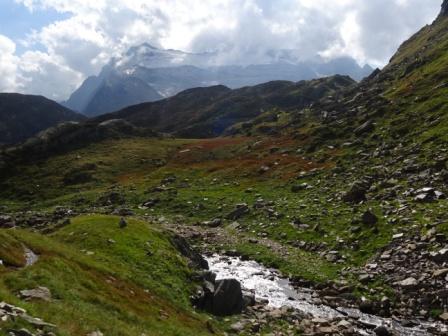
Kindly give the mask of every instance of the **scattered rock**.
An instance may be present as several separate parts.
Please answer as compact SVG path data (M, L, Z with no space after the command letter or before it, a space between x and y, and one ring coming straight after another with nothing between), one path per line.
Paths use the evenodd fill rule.
M359 136L360 135L367 132L371 131L374 129L374 125L372 120L369 120L367 121L354 130L354 133Z
M89 336L103 336L103 333L101 331L97 330L98 331L94 331L86 335Z
M35 334L31 333L31 332L24 328L23 328L19 330L13 330L15 329L9 330L9 335L16 336L35 336Z
M11 216L5 215L1 215L0 218L0 228L11 228L15 227L16 224L14 220Z
M237 220L246 214L250 212L250 210L247 204L243 203L244 204L237 204L235 209L226 216L227 219L232 220Z
M399 282L399 285L403 288L407 289L409 288L413 288L417 286L418 284L418 283L417 279L413 278L414 277L410 277L406 279Z
M346 202L353 203L359 203L366 200L366 194L369 187L369 185L364 181L356 181L351 187L351 189L342 196L342 200Z
M37 287L37 288L29 290L21 290L19 294L21 298L27 301L34 300L34 299L46 301L51 301L51 293L49 289L45 287Z
M443 277L447 275L448 275L448 268L444 268L446 269L442 269L434 271L433 276L435 278Z
M303 190L305 190L309 188L309 185L306 183L301 183L303 184L294 185L291 187L291 191L294 193L297 193Z
M363 223L367 225L373 225L377 224L378 220L378 218L372 211L368 210L367 211L363 213L362 218L361 218Z
M218 227L222 225L222 219L220 218L216 218L210 221L207 221L202 223L203 225L208 226L214 228Z

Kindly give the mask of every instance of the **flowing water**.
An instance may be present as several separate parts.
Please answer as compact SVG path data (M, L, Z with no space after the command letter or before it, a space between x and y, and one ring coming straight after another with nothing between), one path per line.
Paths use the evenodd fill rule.
M417 327L403 327L399 322L389 318L383 318L371 315L361 313L358 309L348 308L339 308L335 309L325 305L320 304L316 304L314 298L317 296L314 290L303 288L294 288L288 279L282 278L276 270L269 269L254 261L244 261L236 257L231 257L216 255L205 257L209 264L210 270L217 274L217 280L233 278L238 280L244 289L254 292L257 300L266 300L269 306L274 308L289 307L297 310L304 314L317 318L321 318L329 320L347 317L357 320L360 325L364 325L367 327L357 331L361 335L375 335L371 330L377 326L384 326L393 331L398 335L409 336L418 336L433 335L432 330L438 330L439 334L446 333L448 336L448 327L445 325L425 322L421 321Z

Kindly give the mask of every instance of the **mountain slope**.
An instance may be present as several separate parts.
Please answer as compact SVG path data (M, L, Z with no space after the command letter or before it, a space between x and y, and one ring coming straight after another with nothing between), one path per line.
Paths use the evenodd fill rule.
M70 110L52 101L40 96L36 96L6 93L0 93L0 144L10 144L19 142L33 136L42 131L59 123L67 121L80 121L85 119L85 117Z
M373 71L368 65L361 67L352 58L342 58L326 61L318 58L314 61L303 61L297 56L298 52L290 50L283 50L267 53L264 59L252 64L218 65L219 54L213 53L192 54L174 50L162 50L146 44L132 48L121 57L112 59L103 69L97 77L89 77L71 96L68 101L64 103L67 107L90 116L116 111L124 107L142 102L149 102L157 100L162 97L170 97L184 90L197 87L206 87L216 85L224 85L234 89L276 80L287 80L292 81L309 80L338 74L350 76L358 81Z
M327 120L326 124L333 124L336 129L340 123L345 120L345 124L351 124L352 131L364 124L371 123L370 127L363 138L371 139L372 143L406 141L408 146L412 143L440 145L447 140L448 122L448 105L446 101L448 90L447 82L448 78L448 57L446 53L448 46L448 14L443 10L434 23L423 28L407 41L402 44L387 66L364 81L357 87L346 92L338 102L320 102L313 107L316 115L323 111L334 111L333 120Z
M252 87L231 90L223 86L218 86L207 88L190 89L170 98L152 103L148 103L130 107L118 112L102 116L97 119L99 122L110 119L124 119L133 124L148 127L161 132L171 133L181 137L197 138L219 136L235 124L245 122L257 117L266 112L276 108L284 110L302 109L324 97L329 96L345 88L352 86L356 83L348 77L336 76L312 81L304 81L296 83L284 81L271 82Z
M145 102L158 100L164 98L156 92L156 90L138 78L132 77L127 77L109 76L107 79L103 80L89 99L87 104L82 111L86 115L90 117L96 116L105 112L112 112L125 107Z
M1 244L0 249L0 297L9 303L27 309L29 313L55 326L48 328L60 335L87 335L98 331L108 335L208 335L209 331L204 317L193 312L189 302L189 296L192 292L194 283L191 279L194 270L188 267L188 262L171 242L172 237L154 224L128 218L126 228L119 228L120 217L95 215L72 218L70 224L49 235L45 235L18 230L0 229ZM0 323L0 333L6 335L11 330L25 327L29 330L42 329L36 321L22 319L20 314L13 318L7 318ZM47 288L49 299L28 299L15 295L23 290L31 290L38 287ZM26 264L24 248L35 253L35 264Z

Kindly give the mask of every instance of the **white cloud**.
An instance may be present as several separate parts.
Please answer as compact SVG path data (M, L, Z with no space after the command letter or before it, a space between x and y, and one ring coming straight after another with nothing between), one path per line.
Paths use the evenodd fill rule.
M20 89L25 92L44 94L54 99L65 99L87 75L98 73L103 65L111 58L133 46L148 41L157 46L191 51L220 50L224 51L220 62L227 63L258 60L268 49L298 49L302 57L309 58L319 54L329 58L349 55L363 63L383 66L401 42L426 23L430 22L439 11L441 0L425 0L425 5L419 0L225 0L21 0L16 0L38 15L41 10L51 9L68 14L68 18L51 24L38 31L30 33L26 43L28 51L18 58L14 54L15 45L10 40L0 37L0 88Z
M0 91L15 91L17 88L17 66L18 58L14 55L15 53L16 47L15 43L5 36L0 35Z

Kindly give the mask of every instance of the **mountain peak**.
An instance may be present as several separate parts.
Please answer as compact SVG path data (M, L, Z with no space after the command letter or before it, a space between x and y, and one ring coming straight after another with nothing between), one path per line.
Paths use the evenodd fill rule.
M142 43L142 44L132 47L126 52L126 55L133 55L141 53L145 53L151 51L159 51L161 50L154 46L149 43Z

